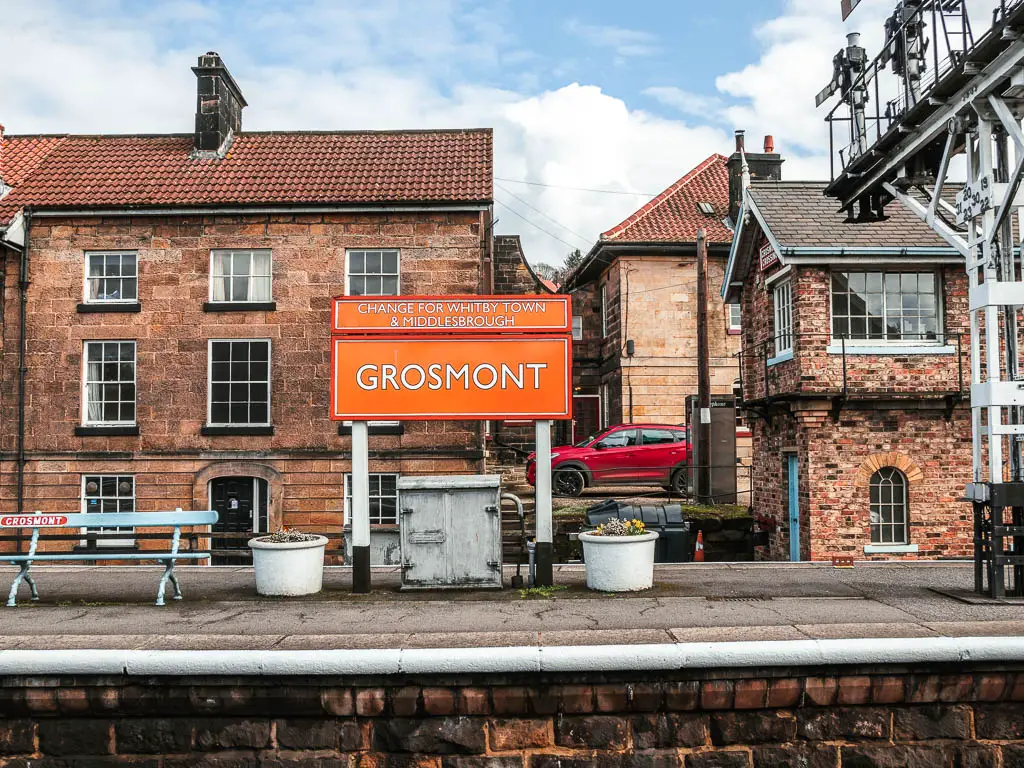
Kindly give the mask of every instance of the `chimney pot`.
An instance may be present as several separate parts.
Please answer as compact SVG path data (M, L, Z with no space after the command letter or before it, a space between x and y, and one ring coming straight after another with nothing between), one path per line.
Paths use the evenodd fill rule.
M771 154L775 152L774 139L772 135L766 135L764 139L764 154Z
M736 152L744 151L745 147L745 131L741 129L735 131L735 138Z

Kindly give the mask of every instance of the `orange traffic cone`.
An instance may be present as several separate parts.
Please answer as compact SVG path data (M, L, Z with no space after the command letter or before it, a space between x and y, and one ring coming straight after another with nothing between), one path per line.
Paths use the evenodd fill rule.
M698 532L696 542L694 556L694 562L704 562L705 560L703 534L702 530Z

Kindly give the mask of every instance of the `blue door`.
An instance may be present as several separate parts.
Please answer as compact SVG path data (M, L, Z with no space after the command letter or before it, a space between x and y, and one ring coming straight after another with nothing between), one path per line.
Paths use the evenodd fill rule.
M798 458L797 454L789 454L787 458L788 480L789 530L790 560L794 562L800 561L799 497Z

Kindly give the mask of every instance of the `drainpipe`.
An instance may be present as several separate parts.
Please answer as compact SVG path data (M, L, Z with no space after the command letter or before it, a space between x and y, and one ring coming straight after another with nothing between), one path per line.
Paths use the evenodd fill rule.
M24 514L24 477L26 460L25 451L25 397L27 333L26 328L28 289L30 284L29 275L29 260L30 232L32 217L31 209L27 208L24 211L24 240L21 255L19 282L20 303L19 312L19 345L17 458L18 462L17 485L17 514ZM22 553L22 531L18 529L17 552Z

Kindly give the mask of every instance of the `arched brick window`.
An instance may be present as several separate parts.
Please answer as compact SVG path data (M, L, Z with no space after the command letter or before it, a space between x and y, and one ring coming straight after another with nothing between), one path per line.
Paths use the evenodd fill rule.
M879 468L870 478L870 508L871 542L875 544L909 544L907 478L900 470L890 466Z

